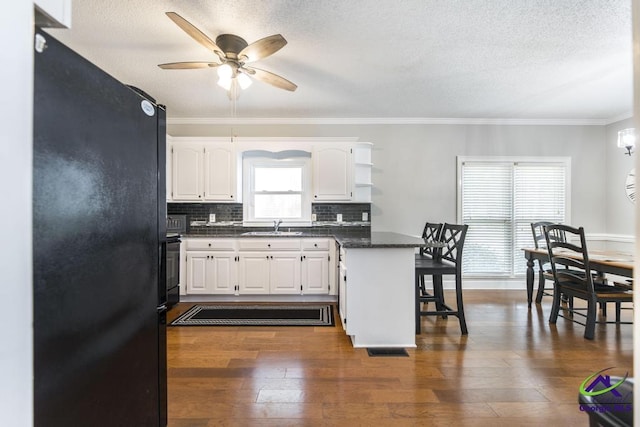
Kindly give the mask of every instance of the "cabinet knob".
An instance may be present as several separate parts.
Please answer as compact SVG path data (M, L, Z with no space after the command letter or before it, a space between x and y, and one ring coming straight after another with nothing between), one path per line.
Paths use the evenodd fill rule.
M269 259L269 256L267 254L266 259Z
M211 243L209 243L208 246L211 247Z
M271 245L269 244L266 246L271 247Z
M233 195L230 195L231 198L233 198Z
M317 243L314 243L314 247L318 247Z
M199 195L197 196L200 198L203 196Z
M314 195L314 198L317 198L317 195Z

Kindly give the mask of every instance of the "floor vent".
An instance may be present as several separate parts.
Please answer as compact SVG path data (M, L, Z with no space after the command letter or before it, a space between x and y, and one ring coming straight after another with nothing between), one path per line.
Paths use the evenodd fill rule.
M367 352L370 357L407 357L409 356L407 352L404 348L367 348Z

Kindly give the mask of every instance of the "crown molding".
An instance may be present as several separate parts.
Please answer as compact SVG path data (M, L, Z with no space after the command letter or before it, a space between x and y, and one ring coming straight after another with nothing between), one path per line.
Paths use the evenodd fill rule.
M168 124L173 125L375 125L379 124L388 125L535 125L540 126L544 125L563 126L602 126L621 120L616 118L608 119L525 119L503 118L428 118L414 117L350 118L200 118L175 117L167 119Z
M633 112L631 111L632 112L627 112L623 114L606 119L605 122L606 125L612 124L620 121L633 118Z

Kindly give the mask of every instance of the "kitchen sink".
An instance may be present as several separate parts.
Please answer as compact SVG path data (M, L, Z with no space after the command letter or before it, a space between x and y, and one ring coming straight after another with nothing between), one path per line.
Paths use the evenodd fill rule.
M250 232L246 232L241 235L250 236L300 236L304 233L300 231L254 231Z

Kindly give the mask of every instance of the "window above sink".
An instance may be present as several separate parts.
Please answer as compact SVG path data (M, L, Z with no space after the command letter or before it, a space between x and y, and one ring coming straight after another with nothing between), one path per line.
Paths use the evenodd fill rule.
M311 226L311 161L310 152L290 151L275 153L261 152L245 152L243 156L243 192L245 196L243 208L244 223L248 226L271 226L274 221L282 220L282 226Z

